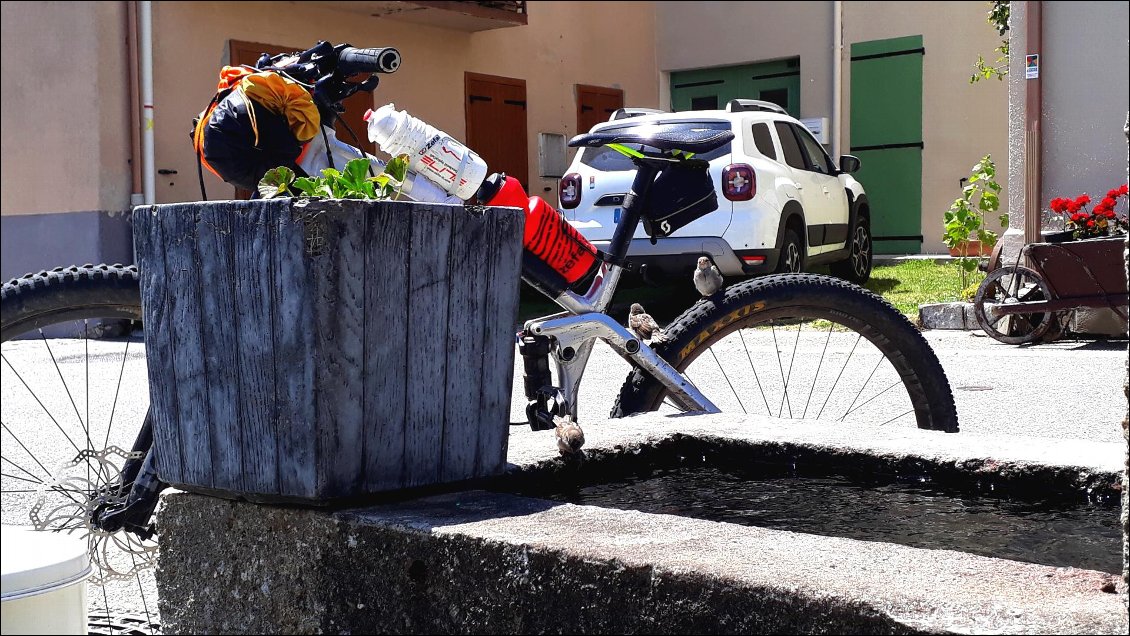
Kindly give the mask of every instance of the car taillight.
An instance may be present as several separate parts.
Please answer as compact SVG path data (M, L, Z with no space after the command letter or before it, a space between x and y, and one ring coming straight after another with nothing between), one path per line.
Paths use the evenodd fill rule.
M559 194L560 202L562 208L571 209L577 207L581 200L582 192L582 184L580 175L576 173L571 173L564 176L560 182Z
M753 168L747 164L729 164L722 172L721 180L723 193L726 199L733 201L744 201L752 199L756 193L756 182Z

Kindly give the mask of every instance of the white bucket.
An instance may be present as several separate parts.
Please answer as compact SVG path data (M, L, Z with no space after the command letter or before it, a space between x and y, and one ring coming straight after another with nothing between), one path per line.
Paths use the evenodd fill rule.
M2 556L2 625L0 631L5 634L88 634L87 580L92 570L84 539L59 533L35 531L29 528L2 526L0 530L0 552Z

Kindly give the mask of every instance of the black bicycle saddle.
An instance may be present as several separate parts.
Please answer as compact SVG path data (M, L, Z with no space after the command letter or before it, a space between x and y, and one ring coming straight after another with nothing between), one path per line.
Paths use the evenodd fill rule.
M568 142L569 147L596 147L612 144L638 144L666 151L678 150L696 154L708 152L729 143L735 136L731 131L702 128L697 128L692 124L683 126L659 125L650 125L590 133L576 136Z

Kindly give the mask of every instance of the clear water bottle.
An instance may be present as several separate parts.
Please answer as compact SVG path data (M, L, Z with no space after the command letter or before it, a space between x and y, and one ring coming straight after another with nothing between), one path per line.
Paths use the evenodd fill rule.
M397 111L392 103L373 111L367 111L364 118L367 123L368 138L384 151L393 156L404 154L409 155L409 168L432 181L448 193L466 201L473 197L486 176L487 165L478 155L446 133L410 115L405 110Z
M320 175L324 169L333 167L340 170L351 160L364 157L372 164L374 171L378 173L384 170L386 164L376 157L338 139L333 129L325 126L323 135L317 135L311 140L296 163L309 175ZM462 202L459 198L450 195L438 186L428 180L420 178L418 174L409 170L403 182L402 193L413 200L421 202L458 204ZM332 165L329 158L328 154L332 155ZM327 153L327 140L329 145L329 153Z

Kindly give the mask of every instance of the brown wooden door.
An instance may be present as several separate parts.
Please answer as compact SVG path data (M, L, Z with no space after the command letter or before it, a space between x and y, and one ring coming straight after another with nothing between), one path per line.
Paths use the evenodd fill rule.
M465 73L467 145L482 157L488 166L488 173L503 172L518 179L525 189L529 191L526 109L526 87L525 80L477 74L469 72Z
M581 85L577 84L576 88L577 98L577 134L587 133L595 124L608 121L613 112L624 107L624 95L622 90L595 86Z
M373 106L372 93L358 92L348 98L343 103L346 112L341 114L335 124L335 131L339 139L372 154L376 152L375 145L367 140L366 125L363 119L365 111ZM236 66L243 65L254 66L262 53L275 55L305 50L304 48L286 47L269 44L245 42L231 40L229 44L231 65ZM236 199L249 199L251 192L236 188ZM343 124L343 120L357 136L356 141Z

